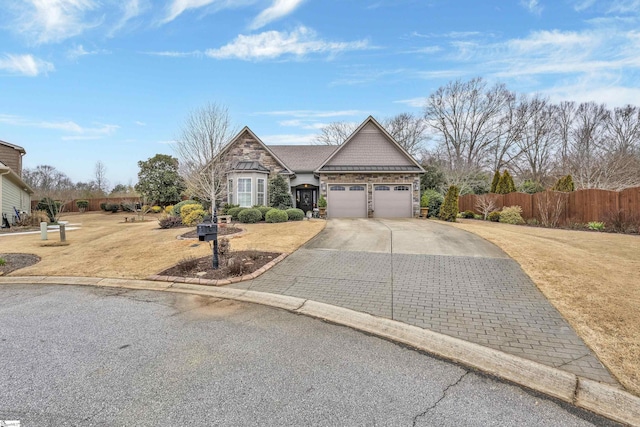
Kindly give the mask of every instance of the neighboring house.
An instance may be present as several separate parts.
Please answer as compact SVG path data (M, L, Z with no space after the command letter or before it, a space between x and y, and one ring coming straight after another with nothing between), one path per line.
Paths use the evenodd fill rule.
M16 219L16 211L30 213L31 205L31 196L33 192L29 186L22 179L22 157L27 153L23 148L0 140L0 192L1 210L2 214L6 214L9 223L14 223Z
M266 145L246 126L220 153L228 167L226 175L227 185L224 201L245 207L268 204L268 177L281 173L288 181L295 206L306 212L315 208L321 194L327 199L327 214L329 218L346 217L371 218L412 217L419 216L420 176L424 171L420 164L405 151L371 115L339 146L279 145Z

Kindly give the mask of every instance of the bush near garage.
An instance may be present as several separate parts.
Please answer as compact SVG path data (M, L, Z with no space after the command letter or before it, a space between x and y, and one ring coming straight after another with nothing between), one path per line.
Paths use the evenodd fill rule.
M288 220L293 221L299 221L303 220L305 216L304 212L300 209L295 208L291 208L286 210L287 216L288 216Z
M268 223L277 223L284 222L288 221L288 216L286 211L274 208L270 210L266 213L265 220Z
M244 209L238 213L238 220L242 223L249 223L251 224L256 223L262 220L262 214L259 209L255 208L251 208L247 209Z
M458 206L459 190L457 186L451 185L448 190L443 204L440 210L440 219L444 221L455 222L458 214Z

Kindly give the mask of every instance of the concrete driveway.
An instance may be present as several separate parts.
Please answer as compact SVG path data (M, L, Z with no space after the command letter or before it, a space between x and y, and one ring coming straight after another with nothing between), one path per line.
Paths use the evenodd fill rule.
M281 294L315 300L396 320L456 337L565 370L589 378L613 384L618 384L589 349L514 260L493 244L467 232L433 220L407 219L331 219L321 233L274 268L253 281L236 284L234 287Z
M472 257L509 258L502 250L493 244L473 234L431 220L423 221L411 219L376 220L366 219L333 219L328 222L324 231L306 245L305 249L322 249L346 251L355 251L383 253L436 255L467 256Z

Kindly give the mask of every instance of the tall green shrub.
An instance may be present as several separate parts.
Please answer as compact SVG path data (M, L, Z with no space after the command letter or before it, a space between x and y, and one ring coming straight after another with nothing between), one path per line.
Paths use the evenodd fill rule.
M269 206L283 210L292 207L292 201L288 184L282 175L278 174L269 179L268 187L269 201Z
M437 191L432 189L424 190L423 196L427 195L426 196L428 200L428 209L429 207L428 216L431 217L439 217L440 209L442 204L444 200L444 196Z
M552 188L553 191L567 192L571 192L575 190L575 186L571 175L569 174L558 179L558 180Z
M459 191L458 187L452 184L449 188L445 196L444 201L440 209L440 219L451 222L455 222L459 209L458 205Z
M517 191L512 177L509 172L505 169L497 184L495 193L500 194L506 194Z
M501 176L499 170L496 170L494 174L493 179L491 184L490 193L496 193L498 184L500 180Z

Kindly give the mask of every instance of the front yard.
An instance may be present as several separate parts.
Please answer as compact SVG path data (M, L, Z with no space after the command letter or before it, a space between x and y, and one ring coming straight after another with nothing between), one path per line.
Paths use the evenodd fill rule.
M125 213L115 213L92 212L81 214L67 214L61 219L69 221L68 229L75 224L82 224L80 229L66 232L68 246L44 246L39 234L0 236L1 253L30 253L40 256L42 260L37 264L10 273L15 275L93 276L97 277L142 279L166 269L186 258L211 255L211 249L208 243L191 240L179 240L175 238L191 229L179 228L160 230L155 215L147 215L148 222L124 222ZM326 221L312 220L270 224L263 223L238 225L246 232L230 238L231 250L252 250L291 253L323 229ZM50 232L47 243L51 244L59 240L58 232Z
M496 244L520 264L542 292L625 387L636 395L640 395L640 236L540 228L503 224L473 220L459 220L454 226L474 233Z

